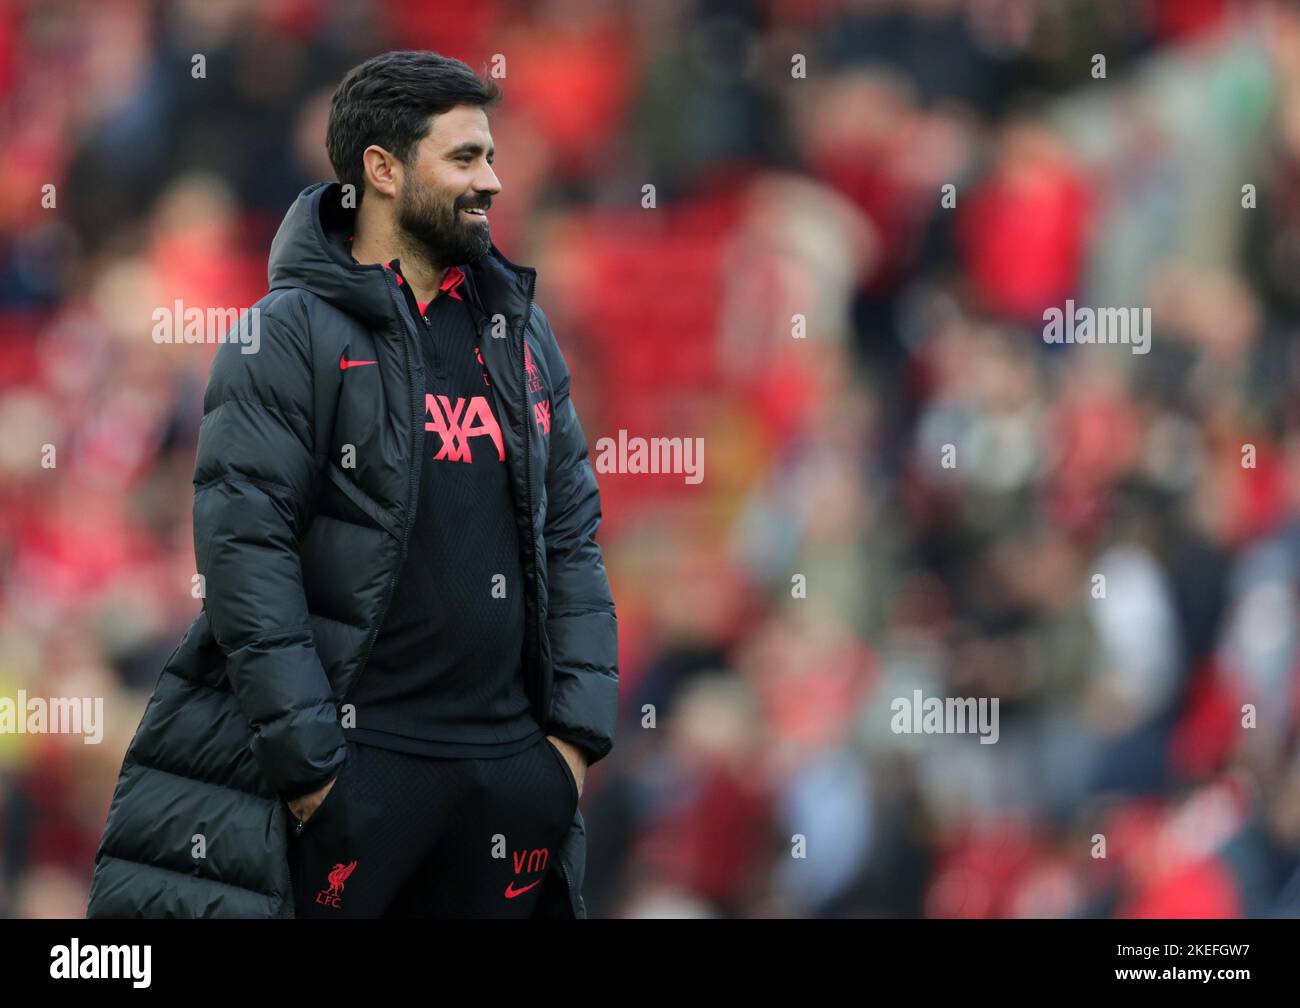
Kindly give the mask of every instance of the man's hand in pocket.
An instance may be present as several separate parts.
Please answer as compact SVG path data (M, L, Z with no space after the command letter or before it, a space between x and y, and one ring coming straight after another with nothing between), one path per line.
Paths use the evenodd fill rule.
M579 748L571 743L552 735L546 735L547 740L557 747L573 773L577 787L579 798L581 798L587 765L585 756Z
M337 776L316 792L293 800L287 803L294 816L302 823L306 822L324 800L326 796L337 781Z

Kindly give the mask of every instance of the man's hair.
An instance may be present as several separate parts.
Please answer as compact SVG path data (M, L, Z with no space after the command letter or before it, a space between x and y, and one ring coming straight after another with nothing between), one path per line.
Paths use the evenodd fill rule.
M466 63L428 51L391 51L371 58L348 71L333 95L326 137L327 152L339 182L355 186L358 206L364 191L363 151L373 143L392 153L402 164L410 165L415 147L429 132L431 117L465 104L488 108L501 100L501 88L490 78L479 78Z

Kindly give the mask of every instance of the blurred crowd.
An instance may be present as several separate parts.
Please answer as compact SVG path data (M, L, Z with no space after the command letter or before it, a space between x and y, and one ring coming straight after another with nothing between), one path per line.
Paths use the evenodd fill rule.
M503 193L493 204L493 239L510 259L539 268L538 295L567 354L586 435L704 437L704 482L689 486L680 475L601 474L604 551L620 619L622 715L615 750L586 778L587 900L592 916L1098 917L1300 915L1300 397L1300 67L1300 11L1264 0L706 0L426 3L419 0L13 0L0 14L0 552L0 696L104 696L105 739L93 746L74 735L0 734L0 917L80 916L120 761L163 663L194 616L191 467L212 346L154 344L150 316L157 305L249 306L265 292L268 241L295 194L332 174L322 146L330 93L345 69L386 48L431 48L485 70L503 55L505 103L491 116ZM1066 303L1152 309L1151 348L1045 343L1042 311ZM999 698L999 739L892 731L892 703L914 695Z

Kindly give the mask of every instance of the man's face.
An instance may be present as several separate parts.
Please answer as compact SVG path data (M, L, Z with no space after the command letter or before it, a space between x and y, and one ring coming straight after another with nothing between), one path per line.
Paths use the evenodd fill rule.
M491 166L495 152L485 112L477 106L462 105L434 117L431 131L415 148L410 165L406 165L397 204L398 223L411 241L426 249L431 265L441 268L468 262L487 252L492 241L486 211L501 185Z

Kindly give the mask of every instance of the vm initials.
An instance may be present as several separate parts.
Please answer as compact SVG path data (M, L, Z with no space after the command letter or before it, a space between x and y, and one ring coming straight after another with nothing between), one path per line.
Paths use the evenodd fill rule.
M545 870L548 862L548 848L512 852L515 874L538 872Z

